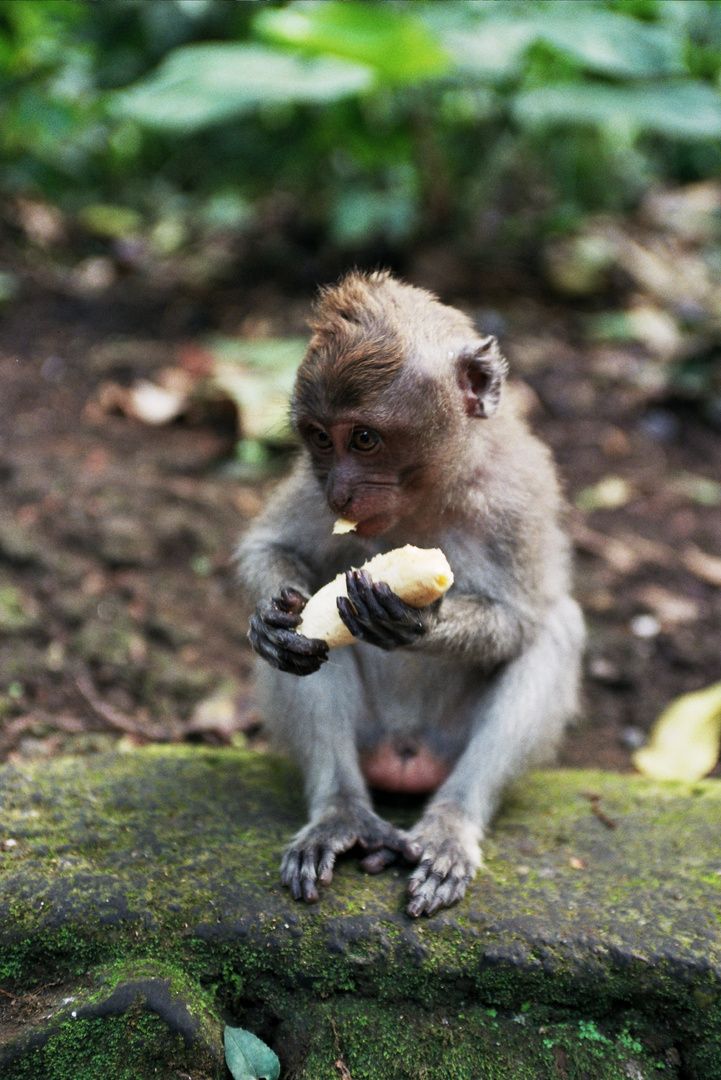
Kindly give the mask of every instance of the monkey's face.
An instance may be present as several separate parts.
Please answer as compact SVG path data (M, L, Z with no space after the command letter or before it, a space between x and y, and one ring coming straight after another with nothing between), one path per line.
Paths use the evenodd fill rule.
M356 533L363 537L377 536L387 531L403 518L415 512L424 486L423 479L425 468L417 453L409 454L412 441L396 428L387 431L357 415L341 417L325 423L311 419L304 420L299 426L300 433L310 453L315 474L324 491L329 506L334 513L357 523Z

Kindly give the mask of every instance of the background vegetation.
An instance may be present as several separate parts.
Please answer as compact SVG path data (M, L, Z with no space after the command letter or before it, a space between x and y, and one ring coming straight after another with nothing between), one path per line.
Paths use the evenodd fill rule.
M395 252L435 235L449 238L467 253L544 232L570 229L590 210L631 208L651 182L682 183L718 175L721 165L721 6L714 0L443 0L311 0L259 3L252 0L0 0L0 156L3 193L48 199L91 235L115 242L141 237L161 256L217 229L246 233L271 226L314 247L330 246L349 255L370 248Z

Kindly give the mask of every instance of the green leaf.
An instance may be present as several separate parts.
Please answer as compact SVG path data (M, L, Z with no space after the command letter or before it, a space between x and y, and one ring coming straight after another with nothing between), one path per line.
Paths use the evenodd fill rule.
M542 42L572 59L584 70L618 78L656 78L680 73L684 70L680 37L663 28L606 10L568 2L545 9L507 17L491 14L487 21L480 20L472 30L455 30L443 35L443 41L462 68L489 80L512 77L520 72L524 55L532 45Z
M171 131L196 130L245 115L260 105L298 103L321 104L360 93L370 86L374 76L369 68L333 57L303 59L254 44L207 43L181 47L168 54L161 64L150 77L110 97L111 111L146 125Z
M404 10L365 0L305 0L282 8L263 7L256 16L254 26L258 33L274 41L321 54L330 54L366 64L374 68L389 82L407 82L443 73L448 68L448 57L422 22L411 13L409 4Z
M620 78L651 78L679 74L684 70L679 39L665 29L602 9L582 11L577 10L560 17L548 17L538 23L539 37L549 45L567 54L587 70L600 74Z
M114 239L122 239L142 231L143 220L139 213L128 207L110 204L99 204L95 203L84 207L78 214L78 221L92 234L103 238Z
M260 372L281 374L289 377L291 385L296 370L304 356L309 340L304 337L276 338L245 338L215 335L206 344L218 361L250 367Z
M444 35L443 40L460 68L485 80L494 81L514 76L520 72L524 55L537 36L537 28L530 20L494 21L483 24L475 32L453 31Z
M226 1061L234 1080L278 1080L280 1072L280 1063L274 1052L256 1036L245 1029L226 1026L224 1033L224 1041Z
M414 192L399 188L383 191L351 186L339 195L332 208L330 227L332 239L340 248L350 248L380 238L391 243L400 243L407 241L417 227L419 218L417 200Z
M235 401L240 411L242 433L246 441L267 441L284 446L294 440L289 425L288 404L295 378L295 373L307 346L307 340L299 338L279 339L246 339L217 336L208 344L214 360L211 384Z
M682 83L625 87L615 87L604 85L566 85L541 88L521 93L516 100L514 110L517 121L525 126L540 127L564 124L620 128L632 132L647 132L686 141L721 137L721 95L708 84L687 81Z
M593 486L583 488L575 497L574 504L584 511L590 512L600 509L615 509L626 505L634 496L634 490L623 477L608 475Z

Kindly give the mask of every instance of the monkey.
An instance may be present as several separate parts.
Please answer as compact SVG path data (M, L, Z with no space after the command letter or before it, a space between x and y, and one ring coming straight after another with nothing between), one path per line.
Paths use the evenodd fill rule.
M296 899L313 902L331 881L337 855L359 846L364 870L375 874L398 859L411 864L406 913L431 915L461 899L481 863L480 845L507 785L525 769L550 760L576 707L585 626L570 589L570 549L559 482L549 450L530 430L504 389L508 366L495 337L479 333L468 316L385 271L353 272L321 292L309 324L313 335L297 373L289 412L302 449L292 471L238 545L239 572L256 606L250 622L249 640L257 655L257 692L261 716L276 743L290 751L303 773L310 820L293 838L281 861L281 881ZM371 555L407 544L442 549L452 568L455 583L442 599L422 609L414 609L359 568ZM326 643L295 632L309 595L343 571L349 596L336 600L340 617L358 641L329 654ZM394 827L373 810L371 790L429 796L418 822L408 832ZM332 524L339 515L356 523L355 531L333 536Z

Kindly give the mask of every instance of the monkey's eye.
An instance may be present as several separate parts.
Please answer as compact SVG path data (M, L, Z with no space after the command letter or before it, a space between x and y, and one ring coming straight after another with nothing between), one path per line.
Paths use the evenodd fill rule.
M377 434L370 429L355 429L352 434L350 444L353 449L363 452L369 451L375 448L379 442L379 438Z
M323 451L331 449L333 445L331 437L325 430L318 428L310 428L309 435L310 440L316 448Z

